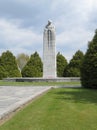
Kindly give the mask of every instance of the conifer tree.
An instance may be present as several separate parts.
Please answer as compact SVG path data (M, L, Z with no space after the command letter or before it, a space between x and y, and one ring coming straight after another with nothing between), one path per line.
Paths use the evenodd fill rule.
M42 70L43 72L43 65L40 57L38 53L36 52L33 54L32 54L29 60L25 66L22 70L21 72L23 77L42 77L42 72L43 74Z
M84 55L82 51L78 50L73 56L68 65L65 71L64 72L64 76L69 77L80 77L80 71L82 62Z
M57 76L59 77L63 77L64 75L64 71L67 65L67 61L63 55L61 54L59 53L61 52L58 52L57 57Z
M2 79L7 77L7 74L3 66L2 67L1 58L0 56L0 80L2 80Z
M16 59L14 55L9 51L5 51L7 52L3 52L1 56L1 63L0 63L3 68L4 68L5 72L7 75L7 77L21 77L21 75L17 65Z
M97 88L97 31L96 29L95 34L91 42L89 42L87 51L84 58L81 70L81 82L83 87L90 88Z

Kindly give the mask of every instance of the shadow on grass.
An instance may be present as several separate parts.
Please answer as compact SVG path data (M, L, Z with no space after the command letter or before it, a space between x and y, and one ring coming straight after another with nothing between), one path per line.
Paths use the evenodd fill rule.
M56 91L55 94L56 94L56 98L59 99L70 102L82 103L86 103L84 104L89 103L97 104L97 90L93 89L94 90L90 89L78 88L62 88L64 89L60 89L60 91Z

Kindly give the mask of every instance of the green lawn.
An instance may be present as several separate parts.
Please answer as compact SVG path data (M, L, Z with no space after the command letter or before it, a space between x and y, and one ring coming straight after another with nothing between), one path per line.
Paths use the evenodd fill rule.
M0 86L58 86L71 85L80 85L80 82L15 82L5 81L1 80L0 82Z
M95 90L79 88L59 88L55 89L52 89L47 93L34 101L29 105L22 110L17 113L13 118L0 127L0 130L97 130L97 91Z

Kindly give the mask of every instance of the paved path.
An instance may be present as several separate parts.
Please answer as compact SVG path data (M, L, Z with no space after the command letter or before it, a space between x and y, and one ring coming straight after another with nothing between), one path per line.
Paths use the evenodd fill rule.
M0 119L2 119L4 117L9 113L14 111L20 107L21 105L25 104L32 99L44 92L50 89L52 87L39 87L41 86L37 87L25 87L17 86L19 87L13 86L15 87L7 86L0 86Z

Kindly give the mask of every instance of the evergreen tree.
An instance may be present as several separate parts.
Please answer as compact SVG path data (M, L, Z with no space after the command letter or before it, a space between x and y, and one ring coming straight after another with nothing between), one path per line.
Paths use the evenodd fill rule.
M91 42L89 42L87 51L84 58L81 70L81 82L83 87L90 88L97 88L97 31L96 29L95 34Z
M41 59L39 56L40 55L36 52L33 54L32 54L29 60L25 66L22 70L21 72L23 77L41 77L42 76L43 66Z
M2 80L2 79L7 77L7 74L3 66L0 65L0 80Z
M7 77L7 74L3 66L2 67L1 58L0 56L0 80Z
M67 61L63 55L61 54L59 53L61 52L58 52L57 57L57 76L59 77L63 77L64 75L64 69L65 69L67 65Z
M80 71L82 62L84 55L82 51L78 50L74 55L70 61L65 71L64 72L64 76L69 77L80 77Z
M21 77L20 70L19 72L18 68L15 56L13 56L13 54L9 51L5 51L7 52L2 53L1 58L1 65L5 71L7 75L7 77Z

